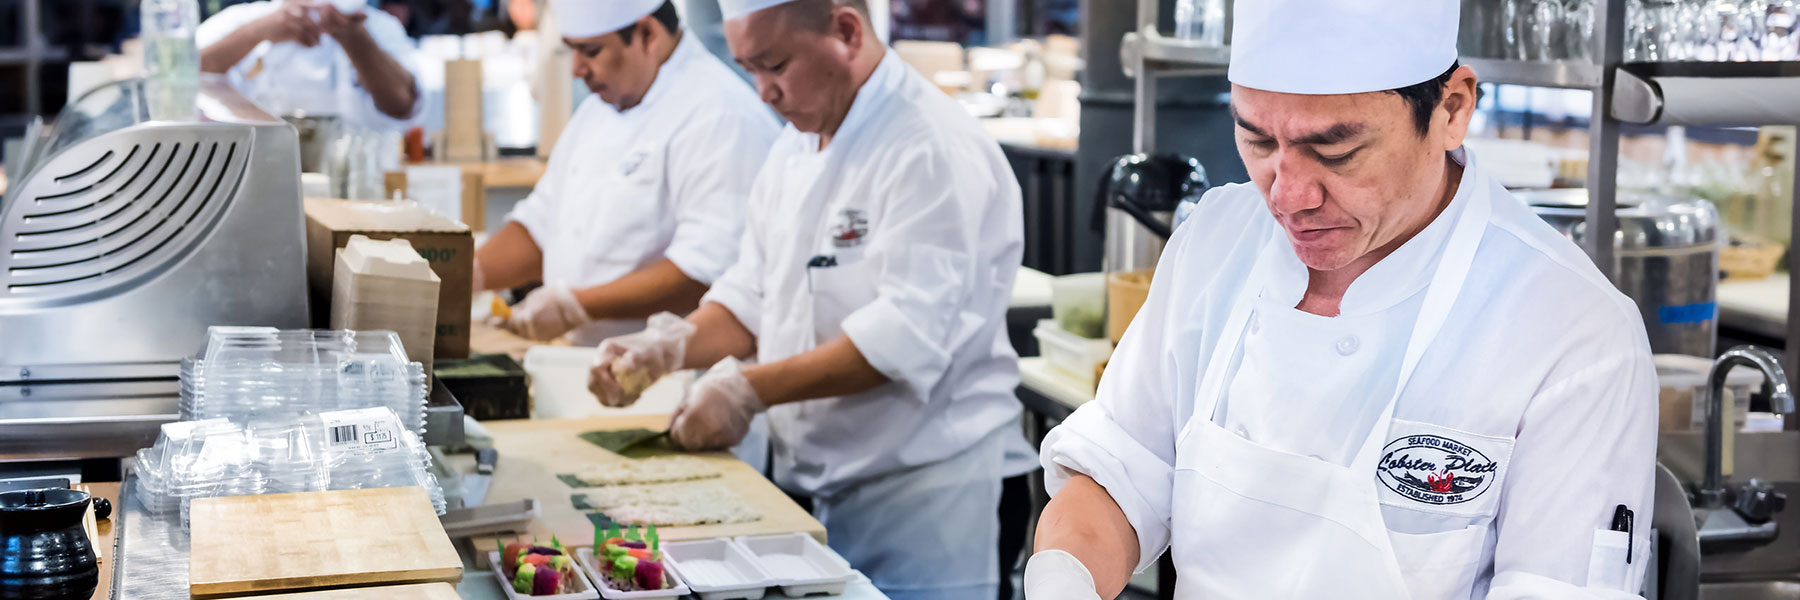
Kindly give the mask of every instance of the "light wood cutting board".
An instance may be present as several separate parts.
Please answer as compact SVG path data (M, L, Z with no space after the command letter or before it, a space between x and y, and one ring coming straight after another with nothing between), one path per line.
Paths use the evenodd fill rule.
M259 596L253 596L258 600L460 600L455 587L447 583L430 583L393 586L367 587Z
M406 487L196 499L191 508L190 595L195 598L213 598L244 594L359 586L461 581L462 563L441 525L423 488Z
M609 452L577 437L587 431L640 428L662 430L668 425L668 414L568 419L487 421L482 424L492 436L500 456L485 504L498 504L529 498L539 498L543 511L520 536L499 536L549 541L553 535L570 548L591 546L592 522L570 503L570 495L579 492L557 479L556 474L578 472L594 461L612 456ZM761 474L727 452L712 452L692 455L719 466L723 474L720 480L763 515L761 520L745 523L659 528L659 534L664 541L800 532L826 542L825 527ZM477 536L472 539L480 565L486 567L486 552L496 549L495 536ZM470 472L474 466L468 455L457 455L447 461L460 472Z

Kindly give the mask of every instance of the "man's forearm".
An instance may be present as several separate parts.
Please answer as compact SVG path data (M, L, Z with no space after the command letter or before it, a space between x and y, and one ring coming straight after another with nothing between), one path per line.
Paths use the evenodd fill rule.
M252 22L236 29L200 51L202 72L220 74L226 73L234 66L240 62L259 44L267 38L258 22Z
M377 44L364 27L357 27L351 32L339 37L337 41L346 53L362 85L371 95L379 111L395 119L404 119L411 116L419 95L412 74Z
M476 268L481 269L480 278L484 289L511 289L539 280L542 272L542 251L526 228L516 222L508 222L476 251Z
M765 405L771 406L791 402L861 393L890 382L887 377L871 365L846 335L838 338L814 349L783 360L746 369L744 375Z
M681 369L705 369L727 357L748 358L756 352L757 340L754 334L738 320L730 310L717 302L709 302L702 305L687 317L687 321L697 328L688 341Z
M1114 598L1123 590L1140 558L1140 551L1135 531L1123 512L1104 487L1086 475L1077 474L1066 482L1062 489L1054 496L1040 516L1034 547L1035 552L1059 549L1071 554L1087 568L1095 583L1097 593L1103 598Z
M576 296L590 317L597 319L645 319L660 312L687 313L695 308L708 289L706 285L689 277L670 260L664 259L649 266L627 274L606 284L576 290Z

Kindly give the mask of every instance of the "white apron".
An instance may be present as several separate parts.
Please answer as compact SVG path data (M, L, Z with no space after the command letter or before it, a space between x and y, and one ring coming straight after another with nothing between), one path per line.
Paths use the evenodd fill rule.
M1176 533L1172 557L1178 572L1177 597L1253 598L1260 597L1389 599L1438 596L1467 588L1473 571L1442 573L1426 570L1402 571L1380 509L1376 469L1399 398L1424 353L1450 313L1472 263L1491 210L1487 186L1476 186L1459 216L1433 276L1407 344L1393 393L1349 467L1266 447L1225 429L1215 421L1217 406L1230 380L1232 360L1238 354L1254 300L1267 278L1268 265L1260 259L1226 319L1220 340L1198 382L1195 410L1178 437L1172 528Z

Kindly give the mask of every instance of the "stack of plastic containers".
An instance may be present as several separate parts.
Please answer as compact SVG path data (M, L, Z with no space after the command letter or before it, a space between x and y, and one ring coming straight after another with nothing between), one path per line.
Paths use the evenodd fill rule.
M165 424L155 446L138 451L136 471L140 487L133 495L142 501L146 510L159 518L179 517L186 530L191 502L195 498L411 486L423 487L440 515L446 508L442 489L429 471L430 457L417 435L403 428L390 409L380 408L329 412L287 420L257 420L242 426L224 418Z
M183 421L225 418L239 423L260 419L288 419L335 410L383 407L391 409L406 429L423 436L427 390L423 365L409 360L396 333L385 331L281 330L257 327L212 327L205 349L182 362L180 408Z

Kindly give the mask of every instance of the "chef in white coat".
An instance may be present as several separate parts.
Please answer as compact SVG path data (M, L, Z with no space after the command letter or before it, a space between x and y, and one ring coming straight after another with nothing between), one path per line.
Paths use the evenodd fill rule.
M505 327L524 337L544 341L566 334L575 344L593 345L606 338L644 329L645 318L663 311L686 313L696 306L709 285L735 262L749 187L779 129L777 120L756 102L755 92L681 28L675 6L667 0L556 0L552 3L565 43L574 50L574 72L594 93L581 102L552 153L546 173L529 196L515 207L504 226L476 252L476 289L508 289L538 280L544 284L514 306Z
M230 6L203 22L194 32L203 72L226 74L236 89L275 114L335 115L347 124L362 128L397 129L411 125L423 112L424 102L416 81L415 46L396 17L368 6L363 0L263 0Z
M744 436L754 416L766 411L777 485L808 500L827 529L830 545L894 599L991 600L997 594L997 520L1006 436L1018 436L1017 359L1006 336L1004 315L1022 253L1022 207L1019 189L998 146L964 110L871 36L866 9L856 0L728 0L722 3L728 43L768 104L789 121L755 182L739 262L714 284L701 307L685 320L655 319L647 331L603 343L590 385L605 403L626 404L641 382L681 368L712 368L693 384L671 421L674 441L687 448L729 447Z
M1229 74L1237 147L1253 182L1212 189L1171 239L1157 267L1150 294L1105 371L1096 399L1051 432L1041 450L1052 500L1042 516L1024 587L1030 600L1111 598L1129 577L1172 549L1179 598L1630 598L1643 582L1652 505L1657 383L1643 324L1633 305L1579 251L1488 176L1462 144L1477 97L1475 72L1456 65L1457 3L1353 0L1254 0L1237 3Z

